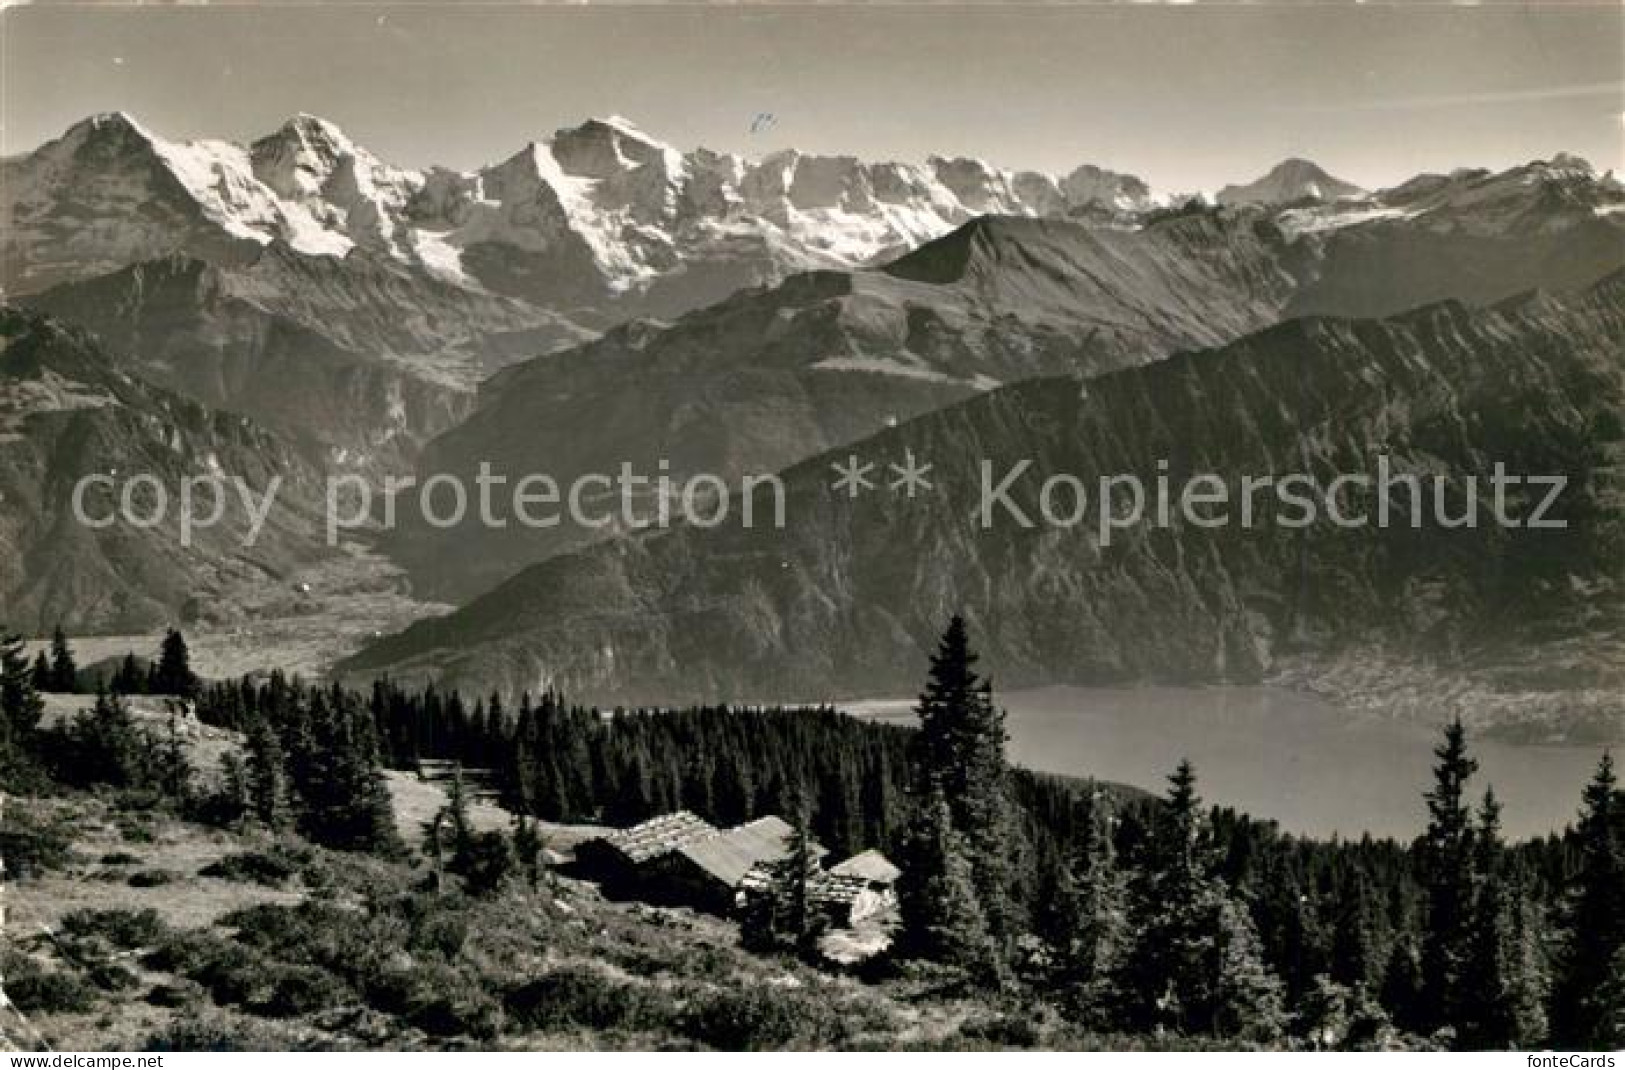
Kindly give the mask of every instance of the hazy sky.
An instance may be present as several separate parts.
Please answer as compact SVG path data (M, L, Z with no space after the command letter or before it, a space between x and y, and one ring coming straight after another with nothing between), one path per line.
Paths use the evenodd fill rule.
M1625 6L1616 3L1485 6L1302 5L875 7L549 7L476 4L135 8L23 6L0 12L0 134L6 154L31 149L88 113L122 108L164 136L252 140L299 110L325 115L392 162L469 167L506 157L525 143L593 115L621 114L682 149L702 145L755 155L781 147L915 161L933 153L976 155L1002 165L1065 172L1083 161L1136 172L1162 189L1204 189L1253 177L1288 154L1312 157L1336 174L1368 186L1462 165L1501 166L1566 150L1618 169L1625 158Z

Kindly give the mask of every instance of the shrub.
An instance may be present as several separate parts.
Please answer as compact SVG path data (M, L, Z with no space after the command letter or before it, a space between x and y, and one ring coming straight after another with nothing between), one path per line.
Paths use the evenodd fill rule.
M151 1005L169 1008L195 1008L208 997L202 986L191 980L181 979L173 983L155 985L147 994L146 1001Z
M259 904L233 912L220 919L219 924L236 928L239 943L289 961L308 962L350 972L368 969L381 953L398 944L399 940L384 935L382 926L373 926L370 916L361 911L315 901L307 900L295 905Z
M727 1051L779 1050L790 1048L817 1048L823 1046L833 1031L834 1022L826 1002L784 989L747 988L736 990L720 990L695 998L681 1016L679 1027L685 1035L712 1048Z
M256 1049L237 1026L217 1019L203 1019L181 1018L149 1036L144 1050L154 1052L185 1051L251 1051Z
M101 865L116 866L137 864L142 860L139 856L126 852L118 851L103 855L100 860Z
M127 883L130 887L139 888L157 887L169 884L175 879L175 875L167 871L159 870L142 870L133 874L128 878Z
M83 909L73 911L62 918L61 927L65 933L78 940L102 940L113 948L128 950L149 946L161 940L169 931L155 910L149 908L138 910L117 908L101 910Z
M435 1036L446 1037L466 1035L480 1039L490 1039L498 1034L501 1021L500 1008L479 980L446 963L437 961L415 962L403 956L399 960L388 965L366 985L368 999L376 1008L401 1015L407 1022Z
M458 955L469 937L469 921L464 915L450 910L435 910L414 920L407 945L411 950L436 952L449 958Z
M143 963L150 968L172 972L201 984L216 1002L223 1004L247 1004L264 1001L270 997L269 973L271 964L255 951L208 932L188 932L174 935L145 957Z
M1041 1039L1039 1027L1029 1018L1014 1014L1001 1014L972 1018L961 1025L960 1034L968 1038L999 1048L1031 1048L1038 1045Z
M550 1031L578 1027L599 1031L645 1027L654 1023L653 1005L640 986L610 978L591 969L573 968L551 972L510 992L505 1004L515 1019L529 1029Z
M60 869L67 863L72 839L66 823L37 814L23 807L9 807L4 823L0 823L0 856L5 859L8 876L15 878L35 877L52 870Z
M284 1051L297 1049L297 1039L270 1025L235 1016L225 1016L217 1012L208 1016L180 1018L149 1036L144 1047L148 1051Z
M349 1001L353 995L346 985L327 971L314 966L297 965L276 968L268 979L270 994L263 1001L252 1005L251 1009L266 1016L283 1018L297 1016L331 1008Z
M97 997L96 989L74 974L44 968L32 960L20 955L7 955L4 962L7 996L23 1013L80 1013L90 1009Z
M245 852L225 856L200 870L198 875L243 883L252 883L272 887L281 887L294 877L297 871L293 862L280 853Z

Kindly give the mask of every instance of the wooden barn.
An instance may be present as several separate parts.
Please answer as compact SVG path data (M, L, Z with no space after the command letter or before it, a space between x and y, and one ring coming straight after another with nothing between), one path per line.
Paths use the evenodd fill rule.
M892 909L896 904L895 884L902 872L879 851L871 848L830 868L808 889L813 905L838 926L849 926Z
M717 914L729 914L737 907L739 894L749 873L757 866L788 855L794 830L778 816L766 816L706 838L695 839L647 864L643 882L644 894L653 901L689 906ZM814 845L815 854L823 854L823 849Z
M607 890L617 894L643 894L653 863L688 844L720 835L720 830L691 812L679 811L656 817L629 828L584 841L575 849L577 864L586 875L600 882Z

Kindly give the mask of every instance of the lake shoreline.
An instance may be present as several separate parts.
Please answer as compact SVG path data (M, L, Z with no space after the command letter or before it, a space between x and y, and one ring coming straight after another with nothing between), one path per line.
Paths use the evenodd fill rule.
M1124 782L1156 793L1181 757L1194 761L1207 801L1278 823L1285 832L1320 838L1374 836L1408 840L1421 833L1426 821L1425 792L1440 722L1431 724L1333 704L1308 692L1266 685L1221 685L1057 686L1001 692L997 700L1006 710L1010 762L1041 772ZM1509 743L1484 732L1469 736L1482 771L1468 786L1475 796L1492 783L1503 802L1508 836L1521 839L1561 831L1578 812L1580 791L1604 747L1587 743ZM834 704L855 717L901 723L913 721L913 698L877 698Z

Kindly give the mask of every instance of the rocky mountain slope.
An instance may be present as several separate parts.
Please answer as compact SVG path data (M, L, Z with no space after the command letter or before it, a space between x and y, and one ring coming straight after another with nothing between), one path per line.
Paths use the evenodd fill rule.
M615 473L624 462L645 473L663 459L676 478L703 471L728 479L771 470L971 394L1030 377L1059 374L1090 376L1160 358L1181 349L1219 345L1291 315L1386 316L1441 299L1490 304L1531 288L1582 288L1625 264L1625 215L1613 209L1625 193L1576 162L1563 159L1456 180L1424 197L1398 193L1393 204L1341 202L1287 209L1187 207L1150 214L1132 228L1089 220L982 217L878 269L796 276L775 287L750 290L663 327L640 321L590 343L510 368L488 382L479 411L427 447L418 466L421 479L448 472L471 486L481 462L513 480L537 471L567 483L585 473ZM567 518L546 531L468 523L445 530L407 522L394 546L408 567L435 597L467 598L524 565L603 533L570 525Z
M1317 249L1317 265L1290 309L1295 314L1385 315L1396 308L1453 298L1487 304L1531 288L1564 289L1583 287L1625 263L1625 186L1611 173L1599 175L1583 160L1560 154L1548 161L1535 161L1499 172L1460 171L1450 176L1422 176L1364 201L1286 211L1276 218L1290 234L1307 225L1313 233L1299 235Z
M322 476L318 461L239 415L216 412L124 373L84 332L33 313L0 307L0 625L40 634L59 623L74 632L137 631L185 620L218 620L233 613L231 592L241 585L263 585L328 555L321 543ZM261 503L273 479L282 480L255 546L242 545L251 523L234 489L219 525L194 531L190 548L181 544L177 504L182 479L212 475L242 480ZM97 528L78 522L71 507L74 488L82 476L101 474L117 481L147 472L164 486L170 509L151 527L156 495L150 486L133 491L130 500L141 525L123 523ZM87 517L100 523L118 507L117 483L92 487L85 497ZM200 496L196 515L207 516L210 501Z
M515 301L452 286L367 254L353 253L343 260L304 256L277 242L232 267L181 256L135 264L87 281L63 284L25 299L29 306L92 330L136 375L209 406L241 412L297 441L319 447L333 465L389 468L407 465L424 439L452 426L472 407L475 385L495 363L584 339L585 333Z
M983 215L1076 219L1103 233L1091 276L1052 284L1050 298L1103 286L1109 307L1118 270L1144 270L1113 261L1114 232L1155 223L1159 202L1142 180L1085 164L1064 177L1001 169L975 160L934 158L916 165L782 151L756 160L703 149L681 152L615 117L560 130L492 165L464 172L395 167L322 118L300 114L251 144L168 141L120 112L91 117L35 151L0 161L0 285L7 295L98 331L112 351L143 356L138 372L206 404L242 410L346 463L382 468L405 465L419 444L461 418L476 380L514 360L573 346L630 319L668 320L808 270L850 271L894 259ZM1279 214L1295 260L1347 262L1358 270L1331 270L1294 303L1294 311L1379 314L1442 296L1494 300L1531 285L1579 282L1618 238L1619 185L1563 157L1496 175L1428 176L1369 197L1304 161L1287 161L1258 183L1229 189L1223 198ZM1152 329L1146 358L1174 346L1224 341L1227 322L1195 335L1186 327L1217 307L1200 296L1185 310L1176 297L1150 311L1173 322ZM1509 274L1486 244L1534 241L1531 268ZM1124 326L1109 309L1099 329L1125 347ZM1255 328L1245 307L1225 316ZM1460 270L1464 258L1492 266Z
M773 288L746 291L661 329L638 322L609 332L591 344L512 367L487 384L483 404L465 423L430 443L418 465L421 479L449 472L471 487L482 463L513 481L531 473L547 473L565 486L584 474L619 472L622 463L651 476L662 461L676 480L704 471L729 481L772 471L844 442L1003 384L1044 375L1092 375L1155 358L1186 345L1215 344L1273 322L1292 295L1293 278L1282 268L1278 236L1266 220L1246 214L1193 213L1136 230L1102 229L1071 221L989 217L973 222L877 271L801 274ZM408 522L391 547L435 597L469 597L533 561L602 533L564 520L556 528L492 527L471 512L464 525L443 529ZM644 494L636 511L651 516L657 499Z
M1317 317L1282 323L1229 345L1095 378L1025 381L911 421L852 447L850 452L881 464L912 454L933 464L934 489L912 500L881 489L854 500L831 488L831 466L847 449L790 468L788 527L632 534L533 567L452 615L418 624L344 663L347 675L434 678L471 688L556 686L595 702L906 693L907 675L949 611L965 610L1007 687L1050 682L1136 679L1243 680L1260 678L1283 653L1327 653L1369 643L1416 660L1491 661L1559 640L1619 641L1625 545L1620 527L1625 455L1625 272L1576 295L1529 295L1478 311L1447 302L1379 322ZM983 461L999 474L1030 458L1035 475L1017 481L1010 496L1027 515L1038 517L1041 480L1056 472L1075 476L1093 497L1101 474L1134 473L1153 489L1163 458L1175 488L1191 473L1220 473L1238 504L1241 476L1373 474L1378 453L1391 456L1395 472L1445 476L1449 516L1458 516L1470 476L1487 502L1496 461L1512 473L1566 475L1569 486L1548 515L1568 522L1566 529L1445 528L1435 522L1428 483L1420 528L1404 522L1414 508L1404 488L1392 491L1389 527L1340 528L1325 517L1303 529L1268 523L1202 528L1181 520L1124 530L1103 547L1092 511L1079 527L1023 526L1000 508L985 529L978 520ZM1511 489L1506 511L1527 519L1545 489Z
M113 351L143 355L140 373L206 404L235 408L330 451L343 463L397 468L422 439L446 428L466 410L472 385L506 362L574 344L633 316L675 316L799 270L854 267L913 248L984 212L1036 215L1086 211L1107 222L1153 205L1149 189L1138 179L1085 165L1064 178L1001 170L976 161L937 159L915 166L781 152L755 161L702 149L683 154L618 119L588 121L478 171L408 170L387 164L326 120L302 114L250 145L164 140L121 112L90 117L32 153L0 161L0 286L8 296L98 331Z

